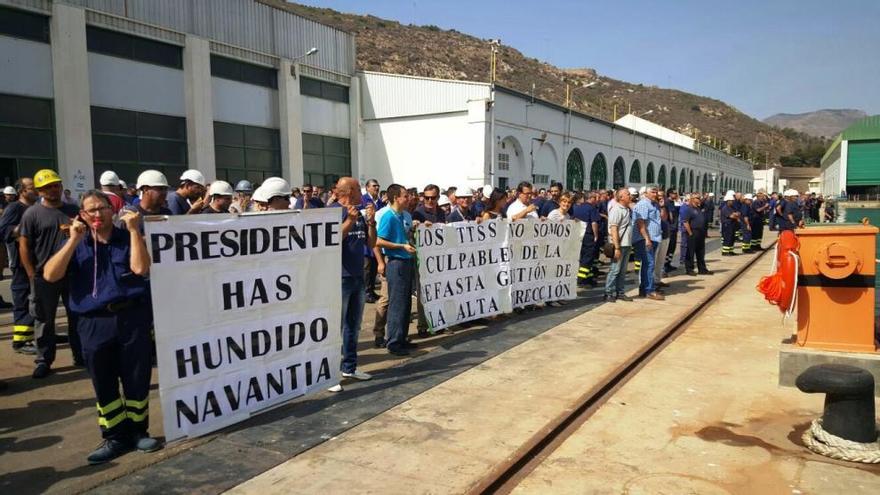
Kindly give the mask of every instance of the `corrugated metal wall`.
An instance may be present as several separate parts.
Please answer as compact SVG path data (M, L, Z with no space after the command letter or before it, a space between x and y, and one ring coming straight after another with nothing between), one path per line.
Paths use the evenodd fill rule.
M425 78L369 72L361 72L362 87L363 119L385 118L453 112L466 111L468 100L487 99L491 96L489 84Z
M352 76L355 66L355 50L352 35L336 29L251 0L62 0L65 3L138 21L171 30L192 34L223 43L289 59L298 58L313 46L320 50L302 62L324 69ZM36 10L48 10L49 1L45 0L0 0L0 2Z

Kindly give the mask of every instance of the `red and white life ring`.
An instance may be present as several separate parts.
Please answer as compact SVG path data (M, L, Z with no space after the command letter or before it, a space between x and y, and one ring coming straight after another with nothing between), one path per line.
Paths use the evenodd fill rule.
M793 312L796 300L798 270L800 261L798 256L799 242L797 237L792 230L783 230L780 235L776 247L776 256L774 262L774 271L771 275L763 277L757 286L757 290L762 293L769 303L777 306L784 314L789 315Z

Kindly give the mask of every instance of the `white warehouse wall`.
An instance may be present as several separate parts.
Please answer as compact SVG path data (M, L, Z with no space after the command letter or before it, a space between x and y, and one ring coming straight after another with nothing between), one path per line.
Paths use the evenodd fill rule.
M360 181L375 178L385 187L394 181L408 187L422 187L433 182L442 188L464 182L474 185L482 183L484 171L483 167L485 126L480 124L470 124L468 113L462 112L449 114L406 117L369 121L364 121L364 137L362 141L362 156Z
M186 113L184 98L184 86L183 71L176 69L89 52L88 56L90 95L91 105L184 117Z
M6 36L0 36L0 92L11 94L47 98L53 98L52 62L50 45Z
M215 121L240 124L279 129L279 116L278 92L270 88L216 77L211 77L213 117Z
M345 103L303 95L301 99L302 105L302 130L306 133L345 138L350 138L350 112L349 105Z

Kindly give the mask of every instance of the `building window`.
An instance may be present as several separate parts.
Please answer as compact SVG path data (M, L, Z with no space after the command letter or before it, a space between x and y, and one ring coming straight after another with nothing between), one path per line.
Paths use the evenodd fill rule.
M174 45L91 26L87 26L87 49L92 52L179 69L183 69L182 48Z
M215 158L217 179L224 180L234 184L239 180L246 179L254 183L260 183L269 177L281 175L280 134L278 130L266 128L218 122L214 122Z
M312 96L316 97L345 103L349 103L349 96L348 87L305 77L300 77L300 91L302 95Z
M534 181L535 185L542 185L549 184L549 175L543 174L538 174L534 175Z
M498 188L506 191L508 189L509 183L509 179L506 177L500 177L496 180L498 180Z
M49 43L49 18L45 16L19 10L12 9L4 7L0 7L0 34L40 42Z
M322 186L331 186L341 177L351 175L351 156L349 139L303 133L302 137L303 145L303 157L304 179L305 183Z
M184 118L98 107L91 107L92 141L94 160L96 171L113 170L126 182L133 182L143 169L155 169L164 173L172 186L187 167L186 123Z
M53 102L50 100L0 94L0 180L3 186L11 185L21 176L32 176L38 169L47 168L54 169L56 152L55 145Z
M252 64L212 54L210 57L211 75L216 77L277 89L278 78L276 69Z
M508 153L498 153L498 170L502 170L506 171L509 170L510 158Z

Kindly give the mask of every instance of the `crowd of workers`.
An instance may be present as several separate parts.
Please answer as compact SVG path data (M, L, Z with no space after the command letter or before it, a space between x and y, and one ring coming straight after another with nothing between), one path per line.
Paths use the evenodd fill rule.
M366 302L375 303L374 344L394 355L406 355L416 346L409 335L413 295L418 293L413 234L418 224L534 218L544 221L578 220L587 224L579 255L578 284L596 287L605 265L604 301L629 301L625 275L632 255L638 273L638 296L655 300L664 300L664 276L683 267L687 276L712 275L705 260L705 242L718 210L724 256L736 255L735 239L739 237L741 253L759 251L765 222L773 229L790 229L803 223L805 202L795 190L785 191L782 198L759 191L756 196L728 191L718 206L713 193L684 193L651 185L613 190L565 191L559 182L539 191L526 181L511 190L463 185L443 189L431 183L420 189L391 184L383 190L375 179L362 184L346 176L329 188L307 184L295 189L283 178L270 177L257 187L242 179L234 186L220 179L209 184L199 170L187 170L172 187L160 171L146 170L131 189L111 170L100 175L100 189L83 193L75 205L53 170L40 170L31 178L22 178L4 191L6 203L0 222L12 275L13 347L17 353L35 355L34 380L50 376L56 352L55 316L59 298L68 312L67 337L75 365L87 367L96 393L99 424L105 442L88 457L89 464L104 463L131 450L154 451L162 446L147 434L152 345L152 314L148 277L150 261L143 235L143 218L149 215L213 214L338 207L341 221L342 378L368 380L372 376L357 369L357 343ZM428 336L429 328L417 296L417 335ZM342 392L342 384L329 389Z

